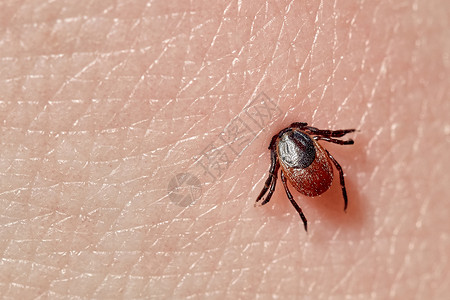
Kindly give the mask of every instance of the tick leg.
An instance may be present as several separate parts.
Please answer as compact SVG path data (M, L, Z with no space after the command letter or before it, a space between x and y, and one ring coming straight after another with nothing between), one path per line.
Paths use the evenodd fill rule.
M352 129L332 130L322 130L315 127L307 126L304 127L309 134L316 135L327 137L341 137L349 133L356 131L356 129Z
M275 190L277 180L278 164L277 165L275 171L272 176L273 178L273 180L268 193L265 199L261 202L261 206L267 204L270 200Z
M290 127L297 128L303 128L308 127L307 124L308 123L302 122L295 122L291 124Z
M354 141L351 139L347 140L343 140L335 139L327 137L319 136L314 136L313 138L316 140L322 140L333 143L341 145L350 145L354 144Z
M282 170L281 171L281 179L283 183L287 196L289 199L291 203L299 214L302 220L304 225L305 231L307 231L307 220L298 204L295 202L288 188L286 181L286 179Z
M272 186L272 182L274 175L271 173L270 173L268 178L267 178L264 186L256 200L255 205L256 206L257 204L262 198L269 188L270 187Z
M344 200L344 211L346 211L348 203L348 201L346 189L345 185L344 174L342 169L340 165L330 153L325 149L326 152L329 158L331 159L339 173L340 178L340 182L342 190L342 192Z
M268 148L270 150L275 149L276 138L277 139L279 135L278 133L276 136L275 134L272 138Z
M270 199L275 189L275 187L277 179L277 174L279 166L277 159L276 153L275 149L271 149L271 165L269 171L269 176L266 181L264 186L256 200L255 205L259 202L266 193L268 189L270 191L269 192L267 196L260 205L263 205L270 201Z

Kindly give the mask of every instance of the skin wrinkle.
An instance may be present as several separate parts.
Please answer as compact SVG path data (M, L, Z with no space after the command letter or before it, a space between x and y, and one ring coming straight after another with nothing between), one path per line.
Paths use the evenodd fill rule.
M440 199L447 199L447 157L443 154L448 147L448 89L442 86L450 71L445 56L450 46L443 33L449 30L447 3L428 4L424 1L346 4L339 2L266 1L262 6L248 1L203 4L199 2L69 3L64 2L1 3L0 92L0 236L0 295L5 298L69 297L94 298L196 298L210 295L218 297L341 298L441 298L448 294L448 223ZM313 220L310 234L304 235L297 216L285 199L284 191L278 187L271 202L262 208L252 208L268 169L267 143L272 133L292 121L306 121L323 128L356 127L355 144L350 153L333 148L346 173L350 192L350 211L345 215L335 199L339 192L335 180L331 190L316 199L293 194ZM180 207L170 201L166 186L172 175L189 169L195 156L263 90L284 112L254 133L256 139L236 157L221 179L204 189L203 197L189 207Z

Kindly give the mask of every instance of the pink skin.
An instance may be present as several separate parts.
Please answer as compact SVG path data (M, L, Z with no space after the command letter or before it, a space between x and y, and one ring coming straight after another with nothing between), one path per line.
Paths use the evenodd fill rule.
M447 1L237 1L233 2L163 1L156 2L106 1L10 1L0 4L0 144L0 297L21 299L76 296L88 298L225 298L273 298L444 299L450 292L449 186L450 106L450 43L448 38L450 6ZM307 234L299 217L287 199L280 178L271 202L260 208L253 205L267 176L271 156L267 149L271 136L294 121L305 122L322 129L356 128L360 131L344 136L355 140L355 145L341 146L319 141L338 160L345 173L350 205L344 214L343 202L336 170L332 188L319 197L307 198L291 188L293 196L310 222ZM261 128L239 136L255 138L238 146L240 155L229 155L229 165L214 182L193 161L208 146L219 149L229 145L218 138L236 116L250 123L245 107L263 91L280 108L277 115L266 120ZM188 172L199 179L203 196L186 208L171 201L167 191L169 182L180 172Z

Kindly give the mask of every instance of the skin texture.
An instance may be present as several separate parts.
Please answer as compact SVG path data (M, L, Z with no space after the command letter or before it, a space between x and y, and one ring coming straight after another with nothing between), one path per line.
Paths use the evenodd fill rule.
M450 250L449 219L450 73L450 5L448 1L242 1L228 2L194 1L1 1L0 11L0 297L17 299L78 297L83 298L227 298L386 299L445 299L450 291ZM357 128L354 146L339 146L320 141L343 167L350 201L345 214L337 173L331 189L319 197L309 198L290 190L308 218L309 232L305 234L300 218L287 199L280 180L271 202L260 208L252 206L264 183L270 163L268 147L272 135L296 120L324 129ZM252 118L262 91L277 106L270 113L261 114L258 127ZM250 127L233 136L230 132L237 119ZM200 166L201 161L208 169L220 162L214 178ZM229 146L235 147L227 156L215 155ZM180 203L181 195L189 195Z

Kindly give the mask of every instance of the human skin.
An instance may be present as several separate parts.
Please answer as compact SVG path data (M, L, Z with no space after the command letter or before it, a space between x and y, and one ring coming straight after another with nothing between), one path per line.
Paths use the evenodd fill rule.
M446 1L351 1L331 2L309 1L239 1L235 2L187 1L94 1L60 2L56 1L0 2L0 217L0 297L5 298L195 298L418 299L444 299L450 292L449 178L450 114L449 88L450 68L450 4ZM253 205L268 174L270 155L267 147L273 135L296 120L324 129L355 128L359 131L342 138L354 138L355 145L342 146L321 142L344 168L350 206L345 214L337 173L330 191L311 199L289 188L308 219L308 233L287 198L280 180L271 202L260 208ZM233 145L238 153L228 153L222 172L213 179L202 169L208 155L219 151ZM274 111L255 128L251 114L262 92L270 99ZM174 189L176 174L187 173L198 180L197 188ZM250 127L230 140L229 130L237 118ZM189 193L186 203L177 203L181 193Z

